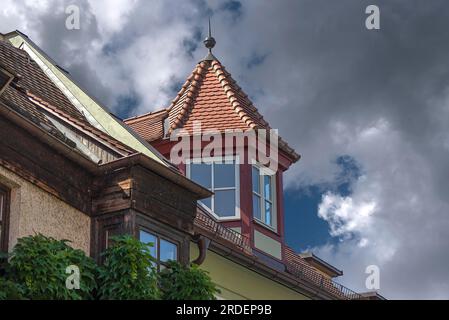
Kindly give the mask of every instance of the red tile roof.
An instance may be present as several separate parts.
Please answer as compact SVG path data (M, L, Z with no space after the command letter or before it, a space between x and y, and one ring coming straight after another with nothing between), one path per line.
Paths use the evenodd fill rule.
M254 129L270 129L269 125L239 86L218 60L209 61L205 60L197 65L169 107L156 116L150 118L146 115L124 120L127 124L148 141L153 141L163 137L163 119L168 115L170 130L183 128L192 133L194 121L201 121L201 130L214 129L223 132L227 129L239 129L243 130ZM299 155L280 138L279 143L280 148L294 161L299 160ZM145 128L149 126L154 128Z
M127 125L128 125L138 134L144 139L148 141L153 141L162 138L164 134L164 128L163 123L168 114L167 109L162 109L162 110L146 114L125 120Z
M363 297L361 295L334 281L330 278L323 275L313 266L300 256L294 250L287 246L284 246L284 254L286 262L286 271L298 277L300 277L320 287L333 295L338 298L345 299L360 299Z
M229 129L240 129L244 130L260 128L269 129L268 124L258 112L246 95L236 83L222 65L216 60L212 61L203 61L197 65L193 72L186 82L169 108L169 116L171 129L184 128L191 131L193 121L201 121L202 129L216 129L220 130Z

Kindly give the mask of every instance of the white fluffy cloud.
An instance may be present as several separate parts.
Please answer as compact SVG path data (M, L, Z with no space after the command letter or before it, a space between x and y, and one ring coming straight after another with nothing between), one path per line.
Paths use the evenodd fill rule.
M354 200L353 197L343 197L329 192L324 195L318 211L319 217L329 222L330 226L330 234L337 237L342 236L347 236L354 232L359 232L360 230L371 226L371 215L375 212L376 204L374 201L363 201L359 203ZM366 245L367 238L361 238L361 244Z
M252 98L263 114L302 155L301 161L290 169L285 178L288 187L301 192L304 187L321 184L337 184L341 168L334 160L345 154L355 159L362 169L360 177L351 179L351 193L344 198L334 190L324 194L316 214L328 222L331 234L341 240L315 249L318 254L346 272L342 282L364 292L366 266L374 264L381 268L381 293L390 298L449 298L449 261L447 253L449 245L449 129L449 47L443 31L449 29L449 12L444 1L436 0L429 4L403 5L396 1L381 2L381 31L369 32L364 27L364 10L370 1L243 1L202 1L76 0L81 9L81 31L69 31L64 28L64 7L74 1L46 1L8 0L0 8L0 32L19 29L27 34L58 62L69 70L89 90L117 112L137 114L168 105L178 84L182 82L205 53L202 43L208 14L213 14L212 22L217 45L214 52ZM126 110L119 103L122 96L136 100L132 110Z

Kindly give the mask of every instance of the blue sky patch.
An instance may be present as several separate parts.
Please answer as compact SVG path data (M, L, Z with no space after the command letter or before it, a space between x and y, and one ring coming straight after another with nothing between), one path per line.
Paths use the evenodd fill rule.
M345 197L351 195L351 188L352 184L361 174L361 167L353 157L346 155L338 157L335 162L341 169L340 173L337 175L335 183L324 185L314 185L300 189L287 189L284 194L285 228L286 240L287 244L299 252L305 251L309 248L324 245L328 243L335 244L341 240L337 237L332 237L329 233L329 226L327 222L318 217L318 207L324 194L330 191Z

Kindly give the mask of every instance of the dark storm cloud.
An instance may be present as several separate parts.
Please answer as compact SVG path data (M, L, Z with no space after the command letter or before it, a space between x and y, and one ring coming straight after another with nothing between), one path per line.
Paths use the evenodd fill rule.
M133 112L121 105L131 98L136 114L166 105L174 96L174 84L181 83L206 52L199 40L205 36L207 17L211 15L216 46L214 53L233 75L271 124L303 157L285 176L291 192L322 184L341 183L342 167L337 160L344 156L354 160L360 173L348 173L352 193L346 198L331 188L322 201L319 212L342 241L315 249L322 256L345 270L344 283L364 291L365 266L376 263L381 268L381 292L388 297L449 298L449 181L449 4L445 1L386 1L332 0L286 1L182 1L75 1L82 7L85 25L78 33L60 29L64 2L53 1L46 7L31 10L31 4L23 1L8 1L0 15L8 28L22 29L96 95L117 111ZM365 8L372 4L378 5L381 13L380 30L367 30Z
M269 119L304 157L295 168L297 175L286 175L289 181L300 181L302 186L334 179L339 169L331 160L346 152L359 161L366 174L363 181L354 183L355 192L350 203L339 204L338 197L334 200L342 215L346 216L347 233L358 233L368 244L345 242L321 253L344 268L348 283L363 290L365 266L372 263L381 266L384 295L392 297L448 297L447 283L449 262L446 254L449 243L448 227L449 129L448 92L449 69L448 54L449 6L443 1L422 2L416 1L377 1L381 11L381 30L368 31L364 25L366 6L373 1L304 1L290 2L286 6L270 3L245 8L249 16L237 28L242 30L242 46L272 49L264 64L244 76L247 87L262 87L265 95L257 98L258 105ZM359 221L365 205L373 203L376 207L369 222ZM364 140L368 135L375 136L373 140ZM348 229L352 222L356 228Z

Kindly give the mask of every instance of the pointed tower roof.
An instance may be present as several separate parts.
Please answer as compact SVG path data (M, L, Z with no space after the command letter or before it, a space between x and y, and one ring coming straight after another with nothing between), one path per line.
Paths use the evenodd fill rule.
M231 76L225 69L218 60L214 60L210 61L204 60L197 65L167 110L168 112L170 128L169 132L175 129L183 128L189 131L192 129L193 121L201 121L201 125L202 129L216 129L223 131L226 129L242 129L242 130L263 128L264 129L269 129L269 125L263 118L246 95Z
M211 50L215 44L215 40L211 35L209 30L209 35L204 41L205 45L209 50L208 55L200 62L196 66L169 107L160 112L139 116L125 120L127 124L146 139L152 141L163 138L163 135L156 137L153 132L161 132L164 125L161 121L165 121L166 133L170 134L173 130L182 128L193 134L193 125L194 121L200 121L202 130L213 129L223 132L227 129L240 129L244 131L251 129L270 129L269 124L258 111L249 98L243 91L222 64L212 54ZM280 138L279 146L294 163L300 156ZM159 120L162 113L165 117L164 120ZM149 129L156 126L159 128Z

